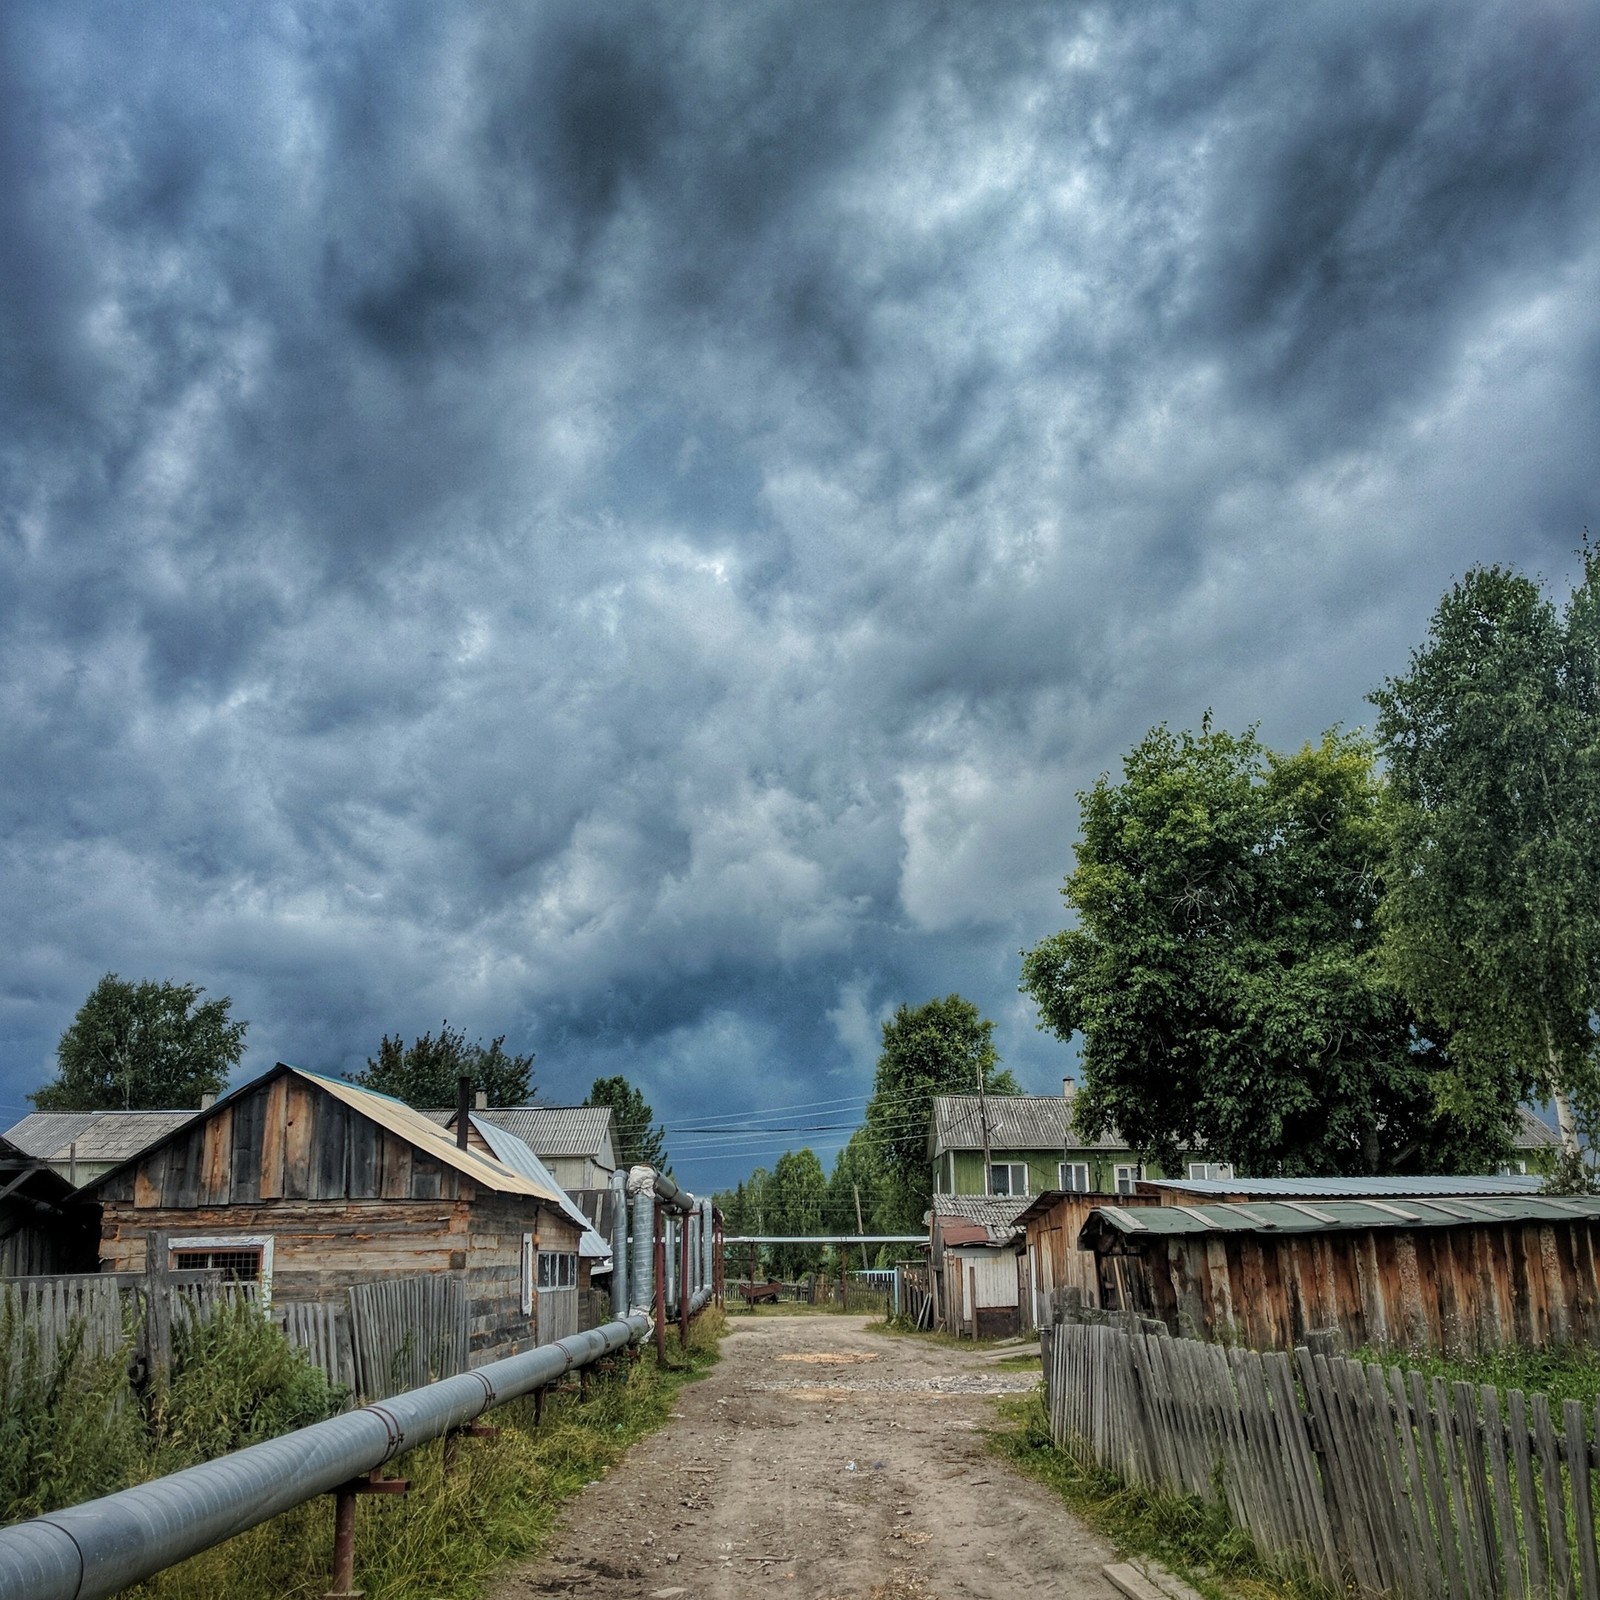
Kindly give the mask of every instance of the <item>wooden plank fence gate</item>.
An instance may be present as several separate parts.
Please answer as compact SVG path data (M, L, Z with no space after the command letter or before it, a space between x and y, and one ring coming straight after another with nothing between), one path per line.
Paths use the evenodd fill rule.
M1065 1324L1041 1330L1050 1429L1055 1445L1134 1484L1223 1506L1266 1558L1304 1567L1335 1587L1434 1600L1600 1600L1595 1505L1600 1409L1566 1400L1557 1413L1545 1396L1461 1383L1297 1349L1292 1357L1092 1325Z

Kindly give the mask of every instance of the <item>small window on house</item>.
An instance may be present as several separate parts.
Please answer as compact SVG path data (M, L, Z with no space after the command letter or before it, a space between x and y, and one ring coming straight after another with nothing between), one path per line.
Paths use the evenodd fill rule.
M1501 1166L1498 1176L1527 1175L1527 1165L1526 1160L1513 1160Z
M1234 1176L1232 1165L1227 1163L1215 1163L1189 1162L1187 1170L1189 1179L1214 1180L1232 1180Z
M1114 1170L1116 1193L1123 1195L1130 1195L1136 1192L1136 1186L1142 1175L1141 1167L1137 1164L1117 1164Z
M560 1289L577 1287L577 1257L575 1253L559 1252L539 1252L538 1279L540 1289Z
M1077 1163L1063 1162L1059 1168L1059 1189L1070 1192L1089 1192L1091 1187L1090 1169L1087 1163Z
M262 1266L262 1248L257 1246L234 1248L172 1248L169 1263L174 1270L206 1270L221 1271L228 1281L247 1282L260 1282Z
M1026 1163L1000 1163L989 1166L990 1178L989 1192L991 1196L1026 1196L1028 1192L1028 1169Z

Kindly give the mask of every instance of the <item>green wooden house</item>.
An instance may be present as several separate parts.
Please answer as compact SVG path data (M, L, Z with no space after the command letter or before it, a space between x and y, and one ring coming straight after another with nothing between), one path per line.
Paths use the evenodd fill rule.
M928 1149L935 1195L1033 1196L1051 1190L1130 1195L1141 1178L1166 1176L1160 1168L1140 1160L1115 1131L1087 1143L1071 1124L1072 1083L1066 1079L1062 1097L1025 1095L950 1095L934 1097ZM1194 1176L1231 1176L1231 1170L1195 1163ZM984 1171L986 1142L989 1152L989 1173Z

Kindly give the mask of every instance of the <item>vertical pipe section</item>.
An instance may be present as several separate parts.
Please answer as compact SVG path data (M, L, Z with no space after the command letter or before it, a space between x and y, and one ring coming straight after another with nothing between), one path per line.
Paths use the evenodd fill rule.
M655 1206L654 1195L641 1187L633 1194L632 1309L649 1312L654 1304L653 1268L654 1264Z
M629 1222L626 1170L613 1171L610 1184L613 1200L611 1235L612 1257L611 1300L613 1318L625 1317L629 1309L628 1250Z

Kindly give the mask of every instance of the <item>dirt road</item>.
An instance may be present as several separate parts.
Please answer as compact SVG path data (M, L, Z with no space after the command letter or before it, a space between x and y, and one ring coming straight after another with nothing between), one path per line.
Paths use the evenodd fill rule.
M733 1315L720 1364L706 1380L685 1389L670 1425L636 1447L619 1467L572 1502L550 1554L500 1582L493 1600L557 1596L723 1600L773 1593L785 1600L1020 1600L1115 1600L1099 1569L1112 1553L1043 1487L1018 1475L986 1449L982 1431L994 1423L993 1395L1030 1389L1031 1373L995 1367L992 1355L868 1333L863 1319L834 1316L759 1317Z

